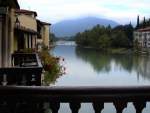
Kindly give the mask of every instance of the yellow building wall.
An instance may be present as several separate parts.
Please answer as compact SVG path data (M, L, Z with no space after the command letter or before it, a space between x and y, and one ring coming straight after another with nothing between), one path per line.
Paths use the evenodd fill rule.
M9 43L10 47L10 52L11 54L14 53L15 50L14 45L14 33L15 19L16 19L15 14L15 9L11 9L11 14L10 12L11 18L11 25L10 38L10 45Z
M45 46L49 47L49 25L44 25L44 29L43 34L44 34L42 38L43 38L43 42L45 45Z
M5 7L6 10L7 8L7 15L2 15L5 17L5 21L1 20L0 25L1 23L0 27L1 25L0 30L1 28L0 35L0 47L1 45L0 52L0 67L10 67L11 65L11 55L14 51L14 29L15 15L15 11L14 9L9 7Z
M33 30L37 32L37 22L36 18L33 17L33 16L22 14L20 14L16 17L18 17L20 24L20 26L26 28L27 30L27 28L31 30ZM32 48L36 48L36 43L35 45L36 42L35 41L37 37L36 35L33 35L31 33L29 37L26 33L24 33L24 39L25 45L25 49L28 48L28 37L30 38L29 41L29 48L31 48L31 41L32 41L32 45L33 43ZM15 46L16 49L16 42L14 46ZM32 40L31 39L31 35L32 35Z
M0 21L0 67L2 67L2 27L3 23L1 19Z
M37 24L36 19L30 16L22 14L21 14L17 16L19 17L18 18L20 22L20 25L27 28L31 29L35 31L37 31Z
M13 45L14 51L17 51L18 49L17 45L18 45L17 37L18 36L14 35L14 44Z

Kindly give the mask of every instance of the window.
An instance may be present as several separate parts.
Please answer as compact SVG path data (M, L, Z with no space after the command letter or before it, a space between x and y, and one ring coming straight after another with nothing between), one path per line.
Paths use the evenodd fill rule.
M142 41L142 37L139 36L139 41Z

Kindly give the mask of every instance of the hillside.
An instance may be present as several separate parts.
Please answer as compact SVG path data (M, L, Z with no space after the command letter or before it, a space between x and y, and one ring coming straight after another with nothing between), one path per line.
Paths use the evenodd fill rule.
M107 26L110 24L113 27L119 24L117 23L116 22L111 20L105 19L94 17L83 17L85 18L81 18L70 20L65 20L55 24L53 24L51 28L51 32L52 32L58 37L67 37L74 36L76 33L86 31L84 30L90 29L96 25L98 24L102 25Z

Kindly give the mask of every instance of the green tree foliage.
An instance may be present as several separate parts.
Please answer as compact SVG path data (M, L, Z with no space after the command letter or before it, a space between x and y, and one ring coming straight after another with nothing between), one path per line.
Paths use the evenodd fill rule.
M141 29L141 28L149 27L150 26L150 19L146 19L145 16L144 19L141 22L139 22L139 25L136 26L136 29ZM138 20L138 21L140 21Z
M138 14L137 21L136 29L140 28L139 27L140 21L139 16Z
M52 43L57 40L55 34L51 33L50 32L49 37L51 39L49 39L51 43Z
M130 42L126 35L124 31L116 31L118 32L114 32L114 34L112 36L112 47L116 47L117 48L121 47L128 48L130 46Z
M98 44L101 49L109 48L111 44L111 42L110 37L106 34L101 35L98 39Z
M127 48L132 47L133 43L133 30L134 30L131 24L126 25L122 26L123 25L116 26L116 27L112 29L110 25L109 25L106 27L98 25L94 27L92 28L94 29L88 30L87 30L81 33L77 33L75 37L74 37L76 40L77 45L87 47L93 47L99 49L106 49L112 47L122 47Z

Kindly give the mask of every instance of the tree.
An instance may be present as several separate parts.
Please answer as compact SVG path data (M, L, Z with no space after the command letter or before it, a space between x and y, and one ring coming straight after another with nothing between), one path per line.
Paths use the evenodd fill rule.
M140 25L139 26L140 23L139 16L138 14L137 21L136 29L138 29Z
M147 27L146 26L146 20L144 16L143 24L143 28Z
M130 42L126 35L124 31L120 31L113 33L112 40L112 47L123 47L128 48L130 44Z
M132 47L133 45L133 33L134 29L131 23L129 24L124 26L124 30L125 34L129 40L130 41L130 45L128 45Z
M51 33L49 35L49 39L51 43L52 43L57 40L55 34Z
M98 40L98 47L102 49L106 49L110 47L111 43L110 37L106 34L104 34L101 36L100 37Z
M96 48L102 49L106 49L110 47L125 47L127 48L132 47L133 43L133 26L130 24L126 25L123 25L125 26L121 25L117 26L116 27L112 29L110 25L109 25L106 27L98 25L94 27L92 28L94 29L84 31L84 32L76 34L75 38L77 45L82 46L86 46Z

